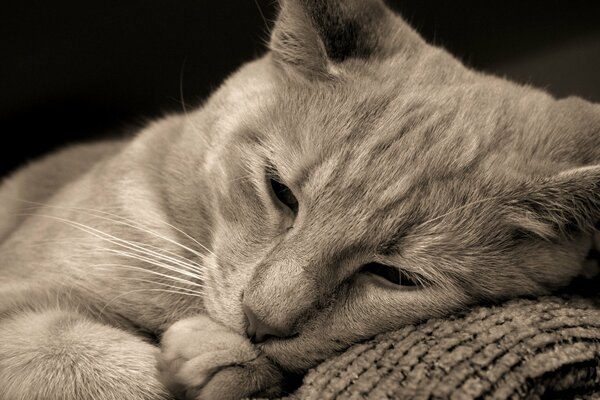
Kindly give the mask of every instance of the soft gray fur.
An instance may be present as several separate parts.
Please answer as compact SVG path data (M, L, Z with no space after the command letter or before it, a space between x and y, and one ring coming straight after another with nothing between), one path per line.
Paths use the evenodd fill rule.
M302 372L361 339L433 316L440 316L479 301L545 293L565 285L584 272L583 262L592 245L600 213L600 107L577 98L558 100L544 92L470 70L443 50L429 45L379 0L286 0L271 37L271 50L230 77L199 110L154 121L130 140L73 146L27 166L6 180L0 190L0 399L165 399L174 394L191 398L237 398L252 394L276 395L286 372ZM261 321L292 337L253 344L247 338L243 305L253 310ZM394 285L373 274L361 272L361 266L374 262L397 267L423 285L416 288ZM270 171L292 190L300 205L297 215L274 199L266 175Z

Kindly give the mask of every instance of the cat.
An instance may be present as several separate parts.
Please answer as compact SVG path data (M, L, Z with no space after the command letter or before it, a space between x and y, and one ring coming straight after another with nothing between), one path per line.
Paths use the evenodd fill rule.
M546 92L471 70L441 48L430 46L381 0L282 0L266 54L240 67L199 109L155 120L131 138L72 146L26 166L5 180L0 191L0 399L99 399L238 398L255 395L276 396L284 389L288 374L299 374L363 339L432 317L447 315L477 302L545 294L562 287L584 273L584 259L594 244L600 213L600 106L577 98L555 99Z

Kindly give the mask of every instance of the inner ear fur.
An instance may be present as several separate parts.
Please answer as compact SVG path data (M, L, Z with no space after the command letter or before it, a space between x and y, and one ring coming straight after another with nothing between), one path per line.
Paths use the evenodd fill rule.
M510 195L508 212L510 223L518 230L524 231L547 240L554 240L562 238L571 238L577 234L591 232L598 229L600 220L600 166L591 166L571 169L546 179L537 180L526 184Z
M276 61L285 65L294 67L305 73L322 76L331 74L332 65L341 63L350 58L361 58L365 59L377 56L384 56L403 47L410 47L422 42L420 37L386 6L382 0L280 0L280 12L271 36L270 48Z

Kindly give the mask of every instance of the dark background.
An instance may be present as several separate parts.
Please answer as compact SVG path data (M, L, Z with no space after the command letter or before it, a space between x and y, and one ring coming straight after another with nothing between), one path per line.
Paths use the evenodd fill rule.
M0 175L31 159L64 144L94 138L108 131L114 132L144 123L147 119L182 108L182 96L187 104L197 104L240 64L261 54L275 13L275 0L210 1L206 0L101 0L30 1L4 3L0 15L0 130L2 137L0 156ZM600 1L472 1L388 0L389 4L401 12L429 41L446 47L471 66L508 76L513 79L543 87L560 96L575 94L600 103Z

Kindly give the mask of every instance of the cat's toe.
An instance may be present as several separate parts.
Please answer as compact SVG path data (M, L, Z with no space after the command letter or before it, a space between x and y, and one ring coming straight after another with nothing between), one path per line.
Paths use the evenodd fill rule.
M280 372L248 339L217 323L204 316L179 321L166 331L161 342L161 353L158 357L157 367L162 381L179 399L231 399L247 397L256 393L270 393L277 388L281 378Z
M283 377L280 370L276 367L264 356L261 356L249 362L237 365L233 365L219 370L201 387L191 392L194 397L188 397L196 400L215 399L238 399L252 397L274 397L281 393L281 385Z
M264 355L260 355L256 352L252 354L236 349L230 349L204 353L188 360L181 358L167 360L162 357L159 358L159 371L163 382L178 399L236 399L248 397L254 395L268 396L279 392L282 376L280 372Z

